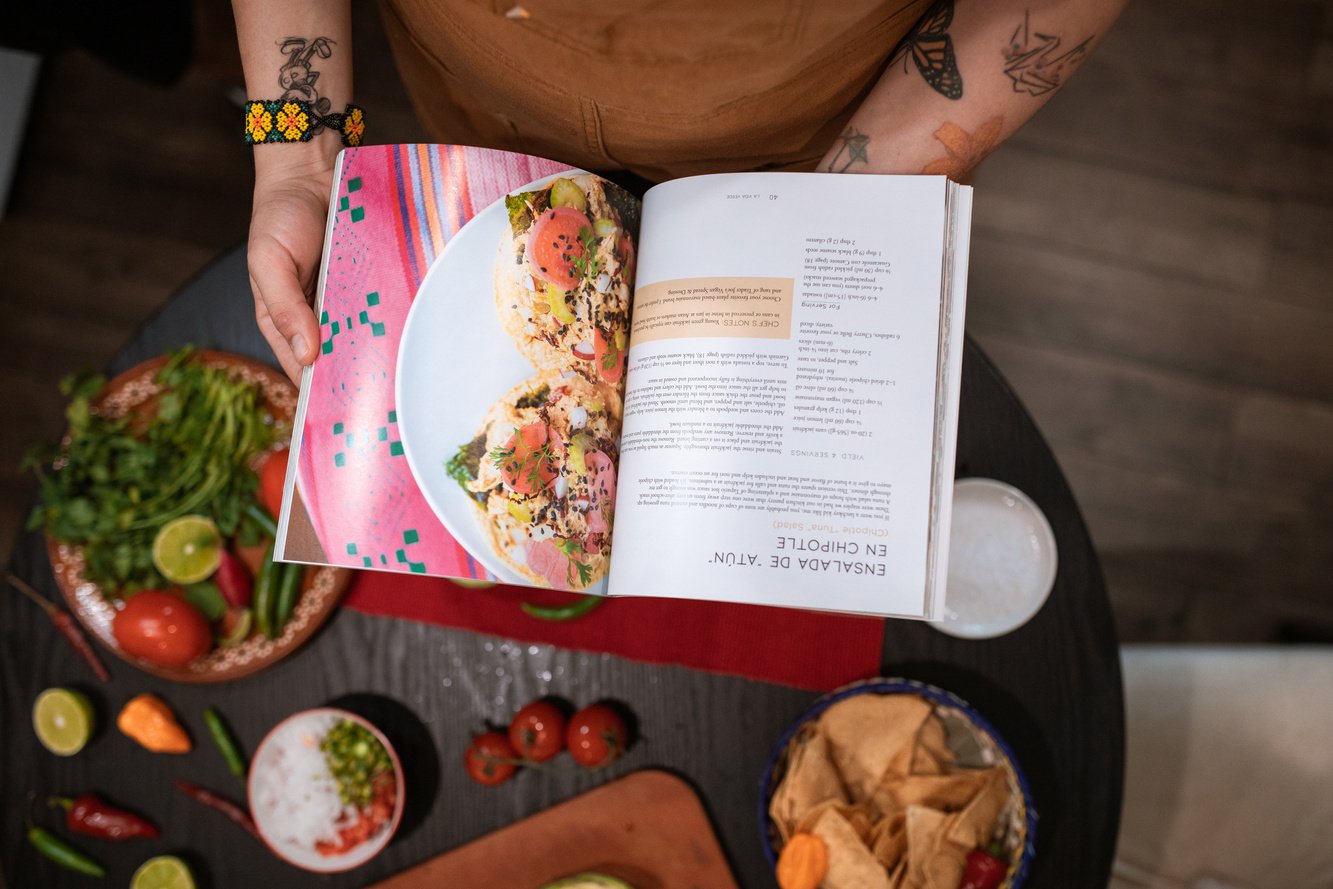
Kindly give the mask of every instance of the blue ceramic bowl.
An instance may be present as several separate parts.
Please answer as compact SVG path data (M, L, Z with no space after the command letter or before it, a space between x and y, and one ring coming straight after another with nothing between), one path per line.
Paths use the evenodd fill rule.
M758 811L759 830L765 854L770 864L775 867L780 846L779 834L769 815L769 805L773 792L784 775L791 745L801 728L839 701L859 694L913 694L930 701L948 726L961 725L968 729L976 745L968 757L959 757L964 764L999 766L1005 770L1013 804L1002 816L1010 820L1010 866L999 889L1017 889L1023 884L1033 858L1037 816L1028 782L1010 747L990 724L966 702L952 693L919 681L895 678L877 678L854 683L824 695L808 708L784 733L775 746L761 778Z

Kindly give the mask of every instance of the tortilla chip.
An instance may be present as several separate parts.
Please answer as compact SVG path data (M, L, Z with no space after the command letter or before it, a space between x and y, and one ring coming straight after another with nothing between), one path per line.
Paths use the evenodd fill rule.
M836 810L839 805L837 800L827 800L803 812L793 824L792 829L792 834L803 833L811 833L815 824L821 819L826 811Z
M822 714L819 725L828 740L828 745L851 801L869 800L885 773L891 770L902 775L910 770L912 751L917 734L932 709L929 703L916 695L904 694L886 695L862 694L837 702Z
M828 870L821 885L821 889L891 889L886 870L862 842L856 831L838 811L835 806L828 806L813 826L812 833L822 839L828 848Z
M966 868L966 851L943 838L934 852L924 865L925 889L956 889L961 884Z
M912 774L941 774L956 761L954 755L947 745L946 733L942 721L933 714L923 723L917 736L911 769Z
M847 802L840 779L829 755L824 736L816 729L807 737L794 741L786 772L770 803L769 812L784 842L796 831L796 825L806 813L827 801Z
M852 806L848 807L839 807L839 811L853 828L864 845L868 848L872 846L873 823L865 808L861 806Z
M889 880L891 889L907 889L906 879L907 865L905 858L899 860L898 864L889 872Z
M906 846L906 837L905 814L900 813L892 817L882 819L877 823L871 838L871 850L882 866L891 871L902 861Z
M873 833L873 823L867 808L861 805L850 804L836 800L828 800L807 811L795 823L793 833L811 833L814 826L826 811L832 810L842 817L857 834L863 844L869 847Z
M891 777L878 788L873 799L878 811L889 813L908 808L913 805L922 805L945 812L957 811L968 805L987 781L985 771L963 771L945 775L912 776L904 778Z
M1011 797L1005 771L999 767L979 771L980 785L976 794L968 804L956 815L948 833L949 840L967 849L986 846L994 834L997 817Z
M940 811L923 806L910 806L906 813L906 847L907 877L909 885L926 886L926 864L933 856L943 833L947 816Z

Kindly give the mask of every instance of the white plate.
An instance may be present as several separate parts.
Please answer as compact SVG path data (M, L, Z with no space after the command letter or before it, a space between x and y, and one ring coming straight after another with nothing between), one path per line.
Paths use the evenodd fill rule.
M446 245L421 282L406 322L400 344L395 379L397 420L404 452L418 488L447 530L467 551L501 581L532 586L533 582L500 559L483 529L477 505L445 470L445 463L477 434L484 416L495 401L536 372L501 327L495 306L495 264L500 241L509 224L503 197L474 216ZM511 192L535 190L557 178L573 175L567 172L542 178ZM585 591L602 592L604 580Z
M1056 540L1046 517L1030 498L1013 486L992 479L970 478L956 481L954 488L944 619L932 626L952 636L971 639L992 638L1013 631L1031 619L1045 603L1055 579L1058 562Z

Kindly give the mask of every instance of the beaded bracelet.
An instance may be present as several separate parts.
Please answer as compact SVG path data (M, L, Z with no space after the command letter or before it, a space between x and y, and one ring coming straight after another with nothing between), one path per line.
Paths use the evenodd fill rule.
M313 138L318 127L323 126L339 133L344 146L355 147L361 144L365 130L364 113L361 107L349 104L344 112L320 115L304 100L247 100L245 110L244 140L248 144L306 142Z

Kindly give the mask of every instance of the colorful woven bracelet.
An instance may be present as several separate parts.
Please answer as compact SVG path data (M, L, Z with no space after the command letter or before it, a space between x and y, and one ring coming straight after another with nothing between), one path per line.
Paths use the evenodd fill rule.
M308 142L322 126L339 133L344 146L355 147L361 145L365 129L364 112L360 106L348 104L344 112L319 115L306 101L282 99L278 100L247 100L245 108L244 140L247 144Z

